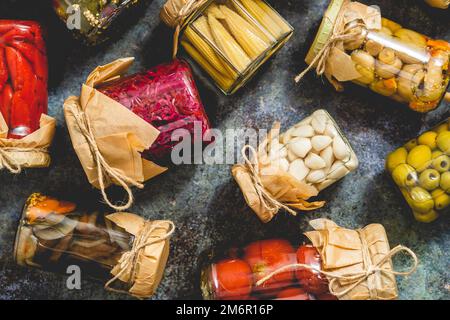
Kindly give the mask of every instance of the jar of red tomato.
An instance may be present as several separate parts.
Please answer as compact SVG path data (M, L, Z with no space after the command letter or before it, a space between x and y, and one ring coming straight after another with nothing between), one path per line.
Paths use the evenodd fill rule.
M225 300L273 299L290 300L303 300L326 299L335 298L329 294L327 278L315 270L321 270L322 265L319 253L312 245L305 244L297 245L283 239L271 239L252 242L243 248L218 255L213 261L202 270L201 277L201 290L204 299ZM313 269L299 269L292 266L298 264L307 264ZM263 279L267 279L264 283L260 284Z

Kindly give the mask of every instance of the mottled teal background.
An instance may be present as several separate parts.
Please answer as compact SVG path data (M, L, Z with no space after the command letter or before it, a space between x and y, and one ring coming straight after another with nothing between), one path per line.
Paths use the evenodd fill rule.
M349 85L344 93L337 93L323 80L310 73L301 85L295 86L293 80L295 73L304 67L303 59L328 0L271 0L272 4L295 28L295 35L282 50L262 68L256 77L235 95L225 97L196 69L195 76L202 98L214 127L221 129L240 127L269 128L274 120L280 120L286 129L318 108L326 108L338 122L353 146L360 160L359 169L323 192L320 197L328 202L325 208L309 213L301 213L295 218L281 212L270 224L263 225L246 205L238 187L232 179L229 165L186 165L173 168L167 173L149 182L144 190L136 192L136 203L131 211L152 219L172 219L178 227L171 243L171 252L163 280L154 299L200 298L198 287L199 255L212 247L222 248L263 238L285 236L293 240L298 239L301 232L308 229L308 219L327 217L346 227L355 228L376 222L385 225L392 246L403 244L414 250L420 259L420 265L416 273L407 278L397 278L401 299L450 299L449 220L448 215L429 225L416 222L406 204L384 171L384 158L387 153L443 118L448 106L426 116L413 113L404 107L364 89ZM79 93L80 86L92 68L124 56L133 56L137 59L132 71L146 69L170 58L172 32L160 23L158 14L164 0L142 1L142 6L128 15L121 33L109 42L97 48L87 48L75 41L54 15L48 1L1 0L0 17L38 19L48 28L48 43L50 59L50 114L58 119L57 134L52 152L54 164L48 169L27 171L18 176L0 172L0 299L121 299L125 296L104 292L102 284L84 278L81 290L67 291L64 276L16 266L11 258L16 227L24 201L30 193L38 191L78 199L93 206L100 200L99 193L90 187L71 145L63 119L62 104L67 96ZM430 36L450 40L450 12L440 12L429 8L420 0L393 0L365 1L361 2L380 5L384 16ZM400 269L409 261L395 258L395 266Z

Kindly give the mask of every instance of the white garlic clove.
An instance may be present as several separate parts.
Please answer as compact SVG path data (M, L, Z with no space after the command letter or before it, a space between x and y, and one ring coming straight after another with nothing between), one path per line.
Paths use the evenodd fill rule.
M320 157L324 160L326 164L326 168L330 168L332 165L334 161L334 157L333 150L332 146L328 146L328 147L321 151L320 153Z
M328 174L328 178L338 180L340 179L349 173L349 171L345 166L343 162L338 160L332 166Z
M284 134L283 133L280 140L282 144L287 144L292 137L291 132L292 134L292 131L296 128L292 128L288 129Z
M325 135L326 135L332 138L333 138L338 135L338 134L337 130L333 124L329 123L326 127L325 132L324 131Z
M333 151L336 158L340 160L344 160L345 161L349 159L350 153L349 149L343 140L340 136L336 136L333 140Z
M304 162L300 159L295 159L289 166L288 173L290 174L300 181L303 181L304 179L308 174L310 170L305 166Z
M279 168L284 171L287 172L288 172L290 164L288 160L284 157L279 159Z
M358 167L359 163L358 159L357 158L356 154L353 153L355 152L351 152L351 155L349 160L345 162L345 165L349 171L353 171L354 170Z
M312 147L310 139L302 137L298 137L293 139L292 139L288 145L289 150L296 154L299 158L304 158L311 149Z
M299 158L295 153L288 149L287 153L287 157L288 161L292 162Z
M325 174L324 170L313 170L307 175L306 180L311 183L318 183L324 180L325 178Z
M332 179L327 179L317 185L316 186L319 191L321 191L333 184L336 181Z
M296 128L291 132L292 136L301 137L313 137L314 135L314 128L309 125L304 125Z
M329 136L323 135L315 135L311 140L312 146L314 150L319 151L323 150L331 144L333 140Z
M311 122L311 126L314 128L315 132L319 134L323 134L325 131L327 123L327 119L326 116L318 115L319 116L314 116Z
M307 157L305 159L305 165L309 168L315 170L321 169L326 167L326 163L325 162L321 157L314 153L309 153Z
M309 116L305 118L297 124L294 126L297 127L306 125L310 125L311 124L312 116Z

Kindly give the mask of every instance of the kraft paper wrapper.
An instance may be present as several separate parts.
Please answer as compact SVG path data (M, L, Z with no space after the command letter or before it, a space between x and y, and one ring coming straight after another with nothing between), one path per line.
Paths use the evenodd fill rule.
M304 233L318 250L321 256L324 271L331 272L335 275L340 275L363 272L368 258L374 264L378 263L389 253L390 249L389 242L384 227L380 224L371 224L359 230L353 230L340 227L335 222L325 219L317 219L310 221L310 225L316 230ZM361 300L376 299L389 300L398 298L398 293L395 276L393 274L384 272L377 272L367 277L368 278L345 295L339 298L343 300ZM343 281L337 281L334 290L339 292L350 286ZM392 262L393 261L389 260L381 267L393 271Z
M350 55L346 53L342 41L337 43L332 47L329 55L326 61L325 75L335 87L338 91L342 90L342 86L334 81L342 82L354 80L362 76L356 69L353 61ZM341 26L332 26L342 31L347 23L361 21L364 23L367 30L376 31L381 29L381 12L375 8L357 2L353 2L346 0L343 5L334 23L341 23ZM321 31L328 33L328 37L331 37L333 30L328 25L328 29ZM307 63L310 64L312 56L308 54ZM311 48L316 53L322 48ZM323 47L323 42L316 44Z
M46 152L52 143L56 128L56 120L48 115L42 114L40 120L40 129L21 139L8 139L7 137L9 129L1 113L0 114L0 148L11 148L26 149L24 150L10 150L12 151L4 150L8 155L15 160L20 167L31 168L35 168L48 167L50 164L51 158L48 152ZM0 170L5 169L0 161Z
M194 12L198 8L207 2L209 0L168 0L164 5L160 13L160 18L164 23L170 27L175 28L179 25L180 21L180 15L181 11L188 3L193 2L192 9L185 12L182 18L185 18Z
M86 82L82 87L80 97L69 97L64 104L64 111L67 124L72 143L90 183L97 188L99 187L97 168L89 145L85 137L81 134L69 106L76 106L85 112L90 120L92 130L100 152L110 166L119 170L125 175L138 182L144 182L164 172L168 169L158 165L141 157L141 153L152 145L159 135L158 130L119 103L94 88L99 85L119 78L126 72L133 62L135 58L123 58L106 65L97 67L88 77ZM116 181L105 181L105 188Z
M156 290L163 276L166 264L169 254L169 238L146 246L137 257L136 268L137 268L135 278L129 291L132 296L148 298L152 296ZM141 217L131 213L114 213L105 217L132 235L136 236L146 223L155 224L165 223L167 221L147 221ZM149 235L148 240L160 238L166 234L170 230L170 225L168 222L165 227L155 229L153 233ZM128 271L123 273L118 279L127 284L131 281L131 266ZM117 264L111 271L112 275L116 276L121 269Z
M259 169L258 173L264 188L269 194L280 202L285 204L290 208L302 210L313 210L323 206L323 202L307 202L308 198L319 195L317 189L302 182L286 172L280 169L276 165L272 165L268 159L267 152L267 142L279 136L280 123L276 123L264 141L259 147L258 159L253 159L258 162ZM247 165L241 164L237 164L232 167L232 174L239 186L244 196L246 202L257 215L263 223L270 222L276 213L266 208L252 180L251 173Z

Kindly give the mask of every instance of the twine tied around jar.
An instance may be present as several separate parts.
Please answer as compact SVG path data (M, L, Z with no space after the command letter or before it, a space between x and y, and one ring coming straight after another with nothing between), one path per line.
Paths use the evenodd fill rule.
M7 169L10 173L15 174L20 174L22 170L22 166L20 162L9 154L12 152L21 152L19 153L35 152L48 153L47 148L34 148L12 147L0 147L0 168L3 167Z
M269 211L273 216L282 208L286 210L289 213L295 216L297 215L296 211L295 211L279 201L270 194L265 188L261 180L259 170L258 156L257 152L251 145L246 145L242 148L241 153L245 163L245 165L248 170L255 189L265 209ZM250 158L246 155L247 149L249 152ZM253 161L249 159L253 159Z
M305 75L312 69L315 67L317 76L320 76L324 74L326 70L326 63L334 47L338 46L339 43L356 38L365 32L366 28L365 24L361 22L357 22L349 24L345 24L344 18L345 18L346 5L343 5L334 23L328 16L323 17L334 24L331 34L328 39L309 64L308 67L295 77L295 82L297 83L302 80ZM358 27L362 27L359 31Z
M384 273L391 274L395 276L408 276L414 272L417 268L419 261L415 253L410 249L404 246L399 245L392 249L377 263L373 264L368 253L368 248L367 244L363 243L363 251L364 265L365 269L363 271L343 274L340 275L335 272L330 272L319 269L310 265L297 263L284 266L272 272L263 278L256 282L256 286L260 286L278 274L285 272L303 268L315 272L319 273L327 277L329 281L329 292L339 298L347 294L363 282L368 280L371 275L378 273ZM401 252L406 252L413 260L413 265L408 271L397 271L383 268L383 265L391 260L396 255ZM336 291L334 288L335 283L340 281L344 282L348 287L340 291ZM370 298L380 298L374 295L373 290L369 290Z
M173 47L172 58L176 57L178 50L178 42L181 29L187 18L194 12L209 0L168 0L161 10L160 15L161 19L169 26L175 28L173 39Z
M143 250L148 246L166 240L171 237L175 230L175 224L171 221L167 221L156 223L150 221L146 221L141 229L135 237L131 250L123 254L118 262L119 272L104 285L105 289L113 292L131 294L127 291L113 288L111 286L115 281L120 279L125 273L130 272L129 283L132 284L135 282L137 276L139 263L139 257ZM153 232L158 229L166 229L169 224L169 230L163 235L153 239L151 239ZM136 297L141 299L146 297L136 296Z
M95 136L92 130L89 118L83 110L77 105L72 104L67 106L74 118L80 132L84 137L88 144L94 161L96 165L99 185L104 201L112 208L117 211L124 211L131 207L134 201L133 194L130 185L143 190L143 184L138 182L131 178L125 175L119 170L109 165L100 151L95 139ZM108 178L120 185L127 193L128 201L123 205L116 205L111 202L105 190L105 179Z

